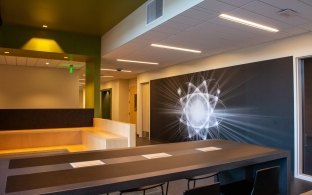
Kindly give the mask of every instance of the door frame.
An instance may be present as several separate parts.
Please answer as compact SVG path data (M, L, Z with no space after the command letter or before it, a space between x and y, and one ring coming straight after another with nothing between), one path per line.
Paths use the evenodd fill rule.
M303 130L303 116L302 109L303 101L302 103L303 91L302 81L303 77L302 72L303 60L307 58L311 58L312 57L310 54L309 56L305 56L295 57L294 60L294 65L293 69L294 71L293 76L294 74L294 124L295 128L294 135L294 173L295 177L306 181L312 182L312 176L304 174L303 173L302 169L303 165L303 153L302 155L303 150L302 146L303 142L302 138Z
M143 109L144 109L143 106L144 108L143 103L143 97L144 95L143 86L147 84L149 85L149 101L148 99L149 103L149 113L150 111L150 82L143 82L145 83L140 83L141 99L141 118L142 116L141 127L142 127L140 132L139 133L139 137L143 137L143 133L144 127L143 122L144 124ZM150 127L150 113L149 116L149 135L148 139L150 140L151 136Z

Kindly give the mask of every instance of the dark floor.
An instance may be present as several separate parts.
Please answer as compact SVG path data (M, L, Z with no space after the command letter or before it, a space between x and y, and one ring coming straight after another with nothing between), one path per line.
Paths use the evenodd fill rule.
M138 137L137 135L136 142L136 146L141 146L150 145L161 144L162 142L155 141L151 140L148 139L150 138L144 137Z
M308 191L312 190L312 182L308 182L306 181L294 178L292 178L290 184L290 195L299 195ZM186 181L180 180L176 181L170 182L169 194L172 195L174 195L183 194L183 190L186 186ZM139 146L152 145L157 144L161 144L161 142L150 140L147 138L143 138L137 137L136 142L138 147ZM312 195L312 192L308 194L311 195Z

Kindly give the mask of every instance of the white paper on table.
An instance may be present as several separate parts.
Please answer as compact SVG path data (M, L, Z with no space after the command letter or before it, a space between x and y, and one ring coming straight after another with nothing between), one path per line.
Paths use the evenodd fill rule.
M105 163L103 161L99 160L94 160L90 161L86 161L78 162L70 163L70 165L74 168L86 167L91 166L104 165Z
M172 155L165 153L153 153L155 154L151 154L141 155L144 157L148 159L152 159L159 158L168 157L172 156Z
M195 149L203 152L213 151L220 150L223 148L215 147L205 147L203 148L197 148Z

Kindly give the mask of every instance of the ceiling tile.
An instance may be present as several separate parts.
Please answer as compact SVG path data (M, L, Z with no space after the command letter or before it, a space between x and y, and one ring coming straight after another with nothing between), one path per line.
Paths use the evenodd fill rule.
M195 26L203 22L204 21L198 21L200 20L193 19L187 16L185 16L181 14L171 19L170 21L174 23L180 23L192 26Z
M25 65L27 60L27 58L25 57L16 57L17 66L18 65Z
M0 56L0 64L2 65L6 65L7 64L6 61L5 56L1 55Z
M46 65L47 67L46 62L50 62L50 60L48 59L38 59L35 65L35 66L39 66L42 67L40 66L46 67Z
M304 24L309 22L310 21L299 16L299 14L287 17L279 14L277 13L281 10L276 7L270 5L259 1L255 1L253 2L248 4L242 7L242 8L261 15L270 18L289 24L297 26Z
M248 11L244 9L239 9L229 13L235 16L258 23L272 27L276 28L280 30L280 32L276 33L272 33L268 32L258 29L236 23L236 26L241 28L245 30L251 30L255 32L268 34L270 37L270 34L287 33L291 35L295 33L296 34L307 32L303 29L301 29L293 25L292 25L276 20ZM236 22L230 22L234 24ZM221 19L219 20L224 20L222 19Z
M201 3L171 19L167 22L162 24L150 31L104 56L102 62L105 67L115 68L118 67L125 69L137 70L137 72L144 72L162 68L166 66L176 64L181 62L212 55L266 43L272 41L307 32L312 29L312 22L300 14L293 18L281 18L277 13L281 8L266 2L273 2L279 4L283 4L284 0L256 0L206 0ZM280 31L277 33L272 33L218 18L219 13L227 13L266 25L278 28ZM151 42L163 43L165 44L202 50L202 54L195 54L149 47ZM122 56L131 59L137 59L147 61L156 61L161 64L157 66L144 65L125 63L116 63L116 58Z
M303 28L307 30L312 31L312 23L308 23L310 24L305 24L300 26L300 28Z
M208 11L200 7L196 7L196 6L182 13L182 15L190 18L202 21L207 21L205 20L211 19L217 16L216 12L214 12ZM204 10L206 11L203 11Z
M153 30L157 32L165 33L171 35L176 34L187 29L192 27L195 24L192 25L184 23L175 22L169 21L168 21L163 24L154 28Z
M8 65L16 65L16 57L14 56L5 56L6 61Z
M159 31L150 30L150 31L138 37L140 40L149 42L153 42L157 41L156 42L166 38L171 35L167 33L157 32Z
M237 9L237 7L230 5L229 4L214 0L205 0L197 5L196 7L201 7L207 10L207 11L211 11L215 12L219 14L225 12L229 12L233 10Z
M49 59L49 64L45 66L50 67L54 67L59 66L57 65L63 61L61 60L57 60L51 59L50 61Z
M270 5L274 6L279 9L291 9L297 12L299 16L310 20L312 21L312 13L311 9L312 7L308 5L297 0L261 0L259 1L264 2Z
M37 64L38 58L27 58L26 61L26 65L29 66L35 66Z
M255 0L217 0L219 1L233 6L240 7L254 1Z
M298 0L310 6L312 6L312 0Z

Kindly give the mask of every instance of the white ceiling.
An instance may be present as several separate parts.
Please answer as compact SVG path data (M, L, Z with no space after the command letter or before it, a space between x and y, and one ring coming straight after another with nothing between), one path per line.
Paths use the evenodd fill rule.
M102 71L102 74L109 75L113 75L116 77L107 80L119 78L129 78L134 77L139 73L153 70L176 64L197 58L205 57L232 50L256 45L312 31L312 0L206 0L201 3L182 13L122 46L103 56L102 63L104 68L118 68L132 70L132 73L112 72ZM218 17L220 13L225 13L280 29L278 33L272 33L239 24L222 19ZM158 43L183 47L202 50L201 54L188 53L151 47L150 43ZM116 62L117 58L157 62L160 65L131 64L133 63ZM291 9L297 12L296 14L288 17L279 15L278 12L283 9Z
M54 68L69 68L69 65L73 64L74 69L80 69L84 67L85 67L85 62L83 62L64 60L47 59L39 58L21 57L6 55L0 55L0 65L8 65L27 66L37 67ZM45 64L48 62L50 64Z

